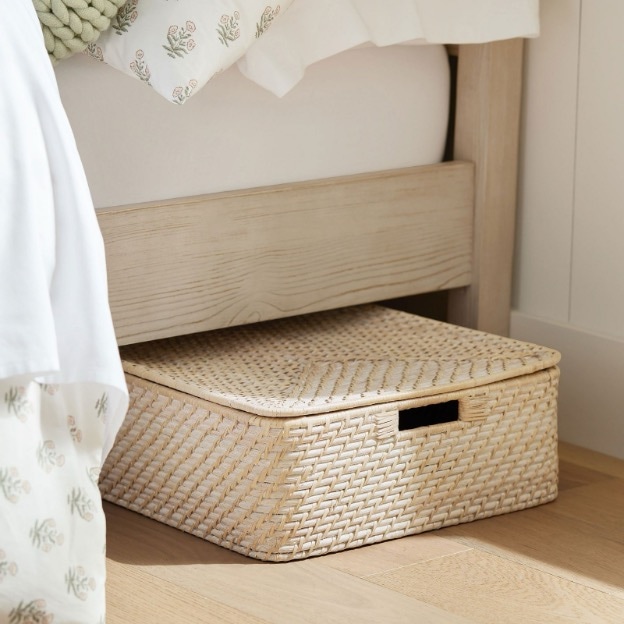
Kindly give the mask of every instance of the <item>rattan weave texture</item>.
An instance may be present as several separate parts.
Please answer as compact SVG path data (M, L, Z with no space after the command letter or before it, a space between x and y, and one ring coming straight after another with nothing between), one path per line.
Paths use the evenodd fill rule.
M370 305L343 309L170 339L127 347L123 352L125 370L129 373L216 403L267 416L291 417L436 394L441 391L458 390L534 372L557 364L560 354L550 349L435 321L383 307Z
M458 390L437 386L437 394L392 401L379 400L374 403L316 414L272 417L235 409L129 374L131 409L102 471L101 489L104 498L235 551L264 560L281 561L304 558L523 509L553 500L557 494L557 436L556 417L558 368L550 364L558 355L546 349L503 340L509 354L498 361L523 361L520 371L540 360L544 369L489 383L469 385ZM459 401L458 421L398 431L399 414L410 408L445 401ZM175 370L184 370L180 340L150 346L165 355L152 353L144 366L159 366L171 356ZM446 331L448 327L391 311L383 313L384 323L399 320ZM480 359L487 348L476 347L490 338L480 333L462 353L475 352ZM451 338L440 337L441 349L451 354L457 339L451 329ZM191 355L193 375L208 376ZM137 349L133 349L132 369L138 367ZM362 320L361 308L347 312ZM253 361L257 362L256 350L247 348ZM274 327L266 341L277 340ZM310 357L326 351L317 346ZM370 338L379 352L383 344ZM491 337L492 342L501 345L500 338ZM175 356L168 348L175 343ZM402 342L413 348L409 338Z

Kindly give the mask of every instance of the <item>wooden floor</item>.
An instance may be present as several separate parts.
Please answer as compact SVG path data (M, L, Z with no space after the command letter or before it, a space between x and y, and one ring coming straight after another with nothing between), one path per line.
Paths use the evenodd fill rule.
M556 502L537 508L303 561L277 564L257 562L110 504L105 506L108 520L108 624L281 623L453 623L457 622L572 623L624 622L624 462L564 444L560 446L561 471L560 494Z

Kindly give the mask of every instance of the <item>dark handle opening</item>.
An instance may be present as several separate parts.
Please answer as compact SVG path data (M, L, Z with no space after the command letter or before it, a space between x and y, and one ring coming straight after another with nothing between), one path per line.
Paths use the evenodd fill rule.
M402 431L457 421L459 420L459 400L446 401L448 402L437 403L401 410L399 412L399 417L398 430Z

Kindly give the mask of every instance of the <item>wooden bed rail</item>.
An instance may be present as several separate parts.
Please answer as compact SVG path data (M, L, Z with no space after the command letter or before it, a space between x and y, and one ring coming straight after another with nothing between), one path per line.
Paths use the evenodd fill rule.
M98 210L98 218L106 244L110 301L119 344L124 344L450 288L468 285L471 277L473 164L456 162L240 191Z

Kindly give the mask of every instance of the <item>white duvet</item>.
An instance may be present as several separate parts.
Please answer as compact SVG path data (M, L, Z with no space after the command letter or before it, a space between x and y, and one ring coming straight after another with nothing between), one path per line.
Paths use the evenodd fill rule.
M301 80L307 67L319 61L361 45L385 46L409 43L479 43L516 37L533 37L539 33L538 0L221 0L187 0L180 2L165 0L128 0L118 13L110 29L88 48L88 54L141 81L172 102L182 104L201 89L208 81L235 63L246 77L279 96L283 96Z
M238 67L245 76L277 95L284 95L301 80L307 67L316 62L360 45L387 46L401 44L460 44L481 43L518 37L536 37L539 32L539 0L294 0L290 8L281 15L267 32L252 45L238 62Z
M127 395L107 300L104 249L81 162L58 93L52 68L43 45L41 30L31 0L4 0L0 32L0 622L98 622L104 619L104 518L97 483L99 469L127 408Z

